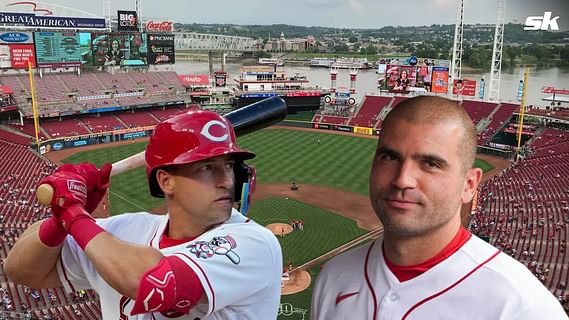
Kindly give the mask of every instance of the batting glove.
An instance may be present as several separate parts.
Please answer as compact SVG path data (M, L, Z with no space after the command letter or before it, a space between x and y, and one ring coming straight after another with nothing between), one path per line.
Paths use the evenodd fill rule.
M50 184L54 190L54 195L51 201L52 212L56 218L61 219L61 217L64 213L64 211L72 206L79 206L83 207L85 205L87 196L87 188L85 178L79 174L67 171L61 171L53 174L42 179L39 184Z
M110 175L112 167L111 163L106 163L98 170L95 165L91 163L83 163L78 166L85 172L86 183L87 181L88 195L86 200L85 209L91 214L97 207L105 195L110 185Z
M41 180L40 184L46 183L52 186L54 190L54 196L51 202L51 206L54 216L58 219L69 234L73 236L79 246L84 250L88 243L98 234L105 231L97 225L94 220L84 207L87 197L87 186L86 179L79 174L68 171L61 170Z
M65 164L59 167L55 172L67 172L79 174L85 178L87 190L87 196L84 208L91 214L97 207L105 195L110 185L110 175L112 167L111 163L105 163L99 170L93 163L82 163L78 165L70 164Z

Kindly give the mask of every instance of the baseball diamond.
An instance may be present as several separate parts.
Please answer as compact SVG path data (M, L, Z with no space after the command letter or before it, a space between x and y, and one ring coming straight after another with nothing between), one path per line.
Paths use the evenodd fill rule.
M323 262L341 251L334 250L348 244L342 251L362 242L356 240L362 238L364 243L378 236L372 232L381 226L367 199L367 174L370 164L369 156L375 146L376 140L348 134L331 134L327 132L285 127L267 129L239 138L240 145L257 153L257 158L249 163L256 165L258 182L249 216L262 225L268 225L285 222L290 226L292 219L304 220L304 230L293 230L284 237L278 237L283 249L283 268L288 268L291 261L293 270L303 265L308 274L304 279L315 279ZM143 168L138 168L113 177L110 192L110 213L146 210L163 213L164 208L159 200L148 196L149 192L144 180L145 174ZM68 162L77 163L89 161L98 165L107 161L115 161L143 150L147 144L144 140L134 142L125 142L118 145L104 146L99 145L48 153L47 157L56 162ZM309 312L313 281L308 280L305 290L295 294L281 296L281 303L293 305ZM477 159L477 165L496 172L508 162L485 157L488 161ZM295 319L301 314L282 312L278 319ZM292 191L289 186L294 181L298 186L298 191ZM494 163L497 169L489 163ZM279 235L279 230L274 234Z

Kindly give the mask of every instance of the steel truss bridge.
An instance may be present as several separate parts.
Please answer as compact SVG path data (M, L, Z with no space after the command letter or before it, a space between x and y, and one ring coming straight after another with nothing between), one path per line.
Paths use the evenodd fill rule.
M256 39L244 37L211 34L191 33L187 33L175 32L175 48L181 50L210 51L228 51L251 52L260 50L261 42Z

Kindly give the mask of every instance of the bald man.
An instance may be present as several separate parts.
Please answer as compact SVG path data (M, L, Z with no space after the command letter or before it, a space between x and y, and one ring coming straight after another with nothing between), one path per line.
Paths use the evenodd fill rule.
M385 119L370 173L369 189L372 206L384 226L384 235L377 240L335 257L324 266L314 288L311 319L545 319L568 319L558 301L522 264L472 234L461 226L460 211L462 204L472 201L482 176L482 170L473 167L476 151L476 131L472 121L464 109L454 101L438 97L423 96L405 100L393 109Z

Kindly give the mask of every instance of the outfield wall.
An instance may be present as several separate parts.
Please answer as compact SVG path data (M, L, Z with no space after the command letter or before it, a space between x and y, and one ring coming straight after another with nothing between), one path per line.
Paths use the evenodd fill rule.
M355 126L341 125L322 123L311 122L288 120L286 120L279 123L279 125L285 126L296 127L309 128L323 130L328 130L344 132L353 133L372 136L370 135L378 136L381 130L368 127L361 127Z
M115 142L128 140L132 140L140 138L149 137L154 129L155 125L135 128L123 129L106 132L97 133L60 138L43 141L39 143L39 151L41 155L49 152L89 145L112 143ZM32 148L36 149L37 145L33 143Z

